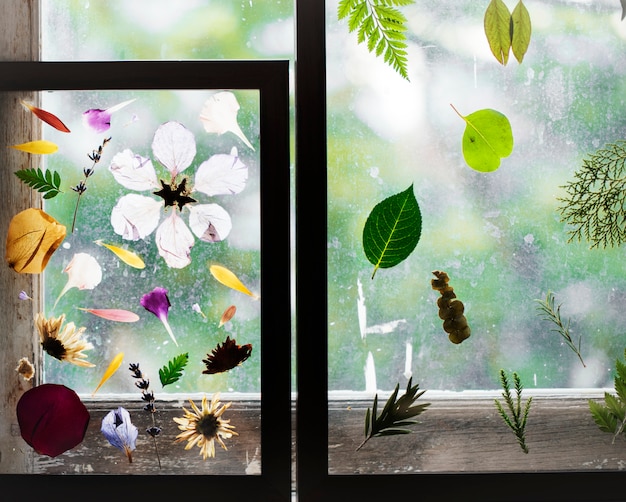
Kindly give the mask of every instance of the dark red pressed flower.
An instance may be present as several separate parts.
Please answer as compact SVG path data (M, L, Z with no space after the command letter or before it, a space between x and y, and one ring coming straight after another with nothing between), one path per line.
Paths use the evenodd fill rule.
M208 368L201 373L206 374L214 374L227 371L241 364L250 357L252 350L252 345L248 344L241 346L237 344L235 339L232 339L228 336L226 340L221 344L218 343L217 347L212 350L211 354L207 354L207 359L202 360Z
M22 438L38 453L55 457L75 447L83 441L90 418L89 412L74 391L63 385L55 384L42 384L31 389L24 393L17 404L16 412Z

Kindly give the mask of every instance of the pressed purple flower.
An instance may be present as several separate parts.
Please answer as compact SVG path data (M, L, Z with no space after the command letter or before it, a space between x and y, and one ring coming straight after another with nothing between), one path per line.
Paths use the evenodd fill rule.
M102 420L101 431L110 444L124 452L131 463L132 461L132 452L136 447L136 442L138 435L138 430L136 426L132 424L129 411L122 407L116 409L109 412Z
M32 300L32 299L25 291L21 291L18 296L20 300Z
M160 287L156 287L149 293L143 295L140 301L141 305L147 310L155 315L163 324L174 343L178 346L178 344L168 322L168 314L171 304L167 295L168 291L167 289Z
M134 101L134 99L131 99L110 107L105 110L96 108L85 111L82 116L84 125L98 133L106 132L111 127L111 118L112 114Z
M90 418L89 412L74 391L63 385L55 384L42 384L27 391L23 394L17 404L16 412L22 438L38 453L55 457L75 447L83 441Z

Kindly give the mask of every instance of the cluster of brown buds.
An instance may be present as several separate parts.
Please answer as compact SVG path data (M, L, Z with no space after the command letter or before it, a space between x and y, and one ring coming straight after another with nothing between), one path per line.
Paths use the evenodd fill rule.
M469 337L471 332L470 328L464 315L464 306L462 302L457 299L452 287L448 285L450 279L445 271L432 271L436 278L431 280L432 288L440 292L441 297L437 299L437 305L439 308L439 316L443 321L443 328L452 343L458 344Z

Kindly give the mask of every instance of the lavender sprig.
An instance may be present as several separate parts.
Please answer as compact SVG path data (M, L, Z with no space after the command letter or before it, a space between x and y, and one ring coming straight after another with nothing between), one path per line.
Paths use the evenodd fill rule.
M150 412L152 419L153 425L145 430L153 439L159 468L161 468L160 458L157 445L156 438L161 433L161 428L156 425L155 415L156 409L154 403L155 400L153 391L149 390L150 383L149 380L144 377L139 367L139 364L131 363L129 367L133 377L138 380L134 383L142 392L142 399L145 403L144 410Z

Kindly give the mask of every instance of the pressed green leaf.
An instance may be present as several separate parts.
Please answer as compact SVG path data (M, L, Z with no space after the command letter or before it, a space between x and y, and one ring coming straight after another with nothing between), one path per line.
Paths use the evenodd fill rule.
M511 15L513 29L511 41L511 49L517 61L521 63L530 43L532 29L530 15L524 4L519 0Z
M188 352L177 356L170 360L167 365L159 369L159 375L160 381L163 387L176 382L182 377L183 368L188 364L189 357Z
M420 209L413 191L413 183L404 191L389 197L376 205L367 218L363 231L363 245L366 257L375 266L372 276L372 280L378 268L390 268L405 260L414 250L421 236L422 220Z
M27 185L32 188L43 194L43 199L50 199L61 193L60 186L61 180L58 172L47 170L44 172L39 168L30 168L26 169L22 169L15 172L15 175Z
M465 160L470 167L481 172L492 172L499 168L501 159L510 155L513 149L513 136L510 122L504 114L492 109L485 109L474 112L466 116L462 115L451 105L457 114L466 122L466 126L462 141L463 153Z
M511 14L509 10L502 0L492 0L485 12L484 21L484 29L491 51L495 57L502 65L506 65L508 61L511 46L512 32L512 23Z
M595 422L602 431L611 433L615 432L617 425L617 420L615 416L603 405L592 400L589 400L588 402L591 414Z

